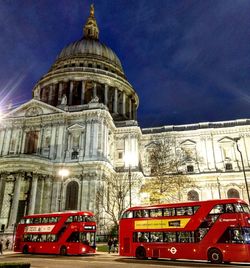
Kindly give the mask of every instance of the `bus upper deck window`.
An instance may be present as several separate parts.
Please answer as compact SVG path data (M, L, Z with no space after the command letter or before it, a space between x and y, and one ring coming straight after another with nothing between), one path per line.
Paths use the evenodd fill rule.
M166 216L175 216L176 215L175 210L175 208L165 208L167 209L163 209L163 215Z
M226 213L233 213L234 211L233 205L231 204L226 204L226 205L225 209Z
M26 224L32 224L33 222L33 218L30 218L26 219Z
M133 211L125 211L122 216L122 218L133 218Z
M235 212L240 213L240 212L244 212L242 207L241 204L237 203L235 205L234 203Z
M69 216L67 220L66 219L66 223L70 223L73 222L73 216Z
M248 205L246 204L242 204L243 211L246 213L250 213L250 210Z
M212 209L209 214L220 214L224 213L224 210L223 205L215 205Z
M20 224L24 224L25 223L25 219L21 219L20 222Z
M141 217L149 217L149 211L147 210L141 210Z
M151 209L150 212L150 217L161 217L162 215L162 209Z

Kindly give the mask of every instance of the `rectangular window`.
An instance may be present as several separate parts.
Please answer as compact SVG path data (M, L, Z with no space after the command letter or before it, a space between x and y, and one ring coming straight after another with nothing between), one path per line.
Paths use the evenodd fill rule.
M127 211L123 213L122 218L133 218L133 211Z
M234 168L232 168L232 164L231 163L227 163L225 166L225 170L228 170L226 171L231 170Z
M118 152L118 159L123 159L123 152Z
M173 242L177 242L176 236L176 232L164 232L163 235L164 242L168 242L172 243Z
M165 208L167 209L163 209L163 215L166 216L175 216L176 215L175 208Z
M194 172L194 167L192 165L188 165L187 168L187 172L190 173Z
M137 232L133 233L133 242L149 242L150 233L146 232Z
M163 213L162 209L151 209L150 212L150 217L162 217Z
M212 209L209 214L220 214L224 213L224 208L222 204L217 204L219 205L215 205Z

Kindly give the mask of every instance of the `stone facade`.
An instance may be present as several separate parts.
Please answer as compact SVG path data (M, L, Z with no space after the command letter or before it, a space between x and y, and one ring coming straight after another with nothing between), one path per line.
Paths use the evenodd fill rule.
M170 137L176 139L176 148L188 148L197 158L185 164L181 169L196 181L197 186L182 193L182 200L193 199L204 200L214 198L239 197L248 201L240 155L236 147L235 138L241 138L238 142L242 155L247 178L249 176L250 160L250 120L240 120L176 126L166 126L142 129L137 125L136 116L139 100L137 94L126 78L119 60L113 51L98 41L99 30L92 10L84 28L84 37L64 48L47 74L40 79L33 89L33 99L17 108L4 114L0 120L0 229L8 234L13 231L15 225L23 215L28 214L51 212L61 210L87 210L96 211L95 195L104 178L112 175L127 172L124 160L125 155L133 155L133 171L146 180L150 174L148 146L152 142ZM133 205L143 202L143 197L139 195L131 201ZM58 172L63 168L69 169L69 176L60 176ZM132 189L134 194L138 190Z

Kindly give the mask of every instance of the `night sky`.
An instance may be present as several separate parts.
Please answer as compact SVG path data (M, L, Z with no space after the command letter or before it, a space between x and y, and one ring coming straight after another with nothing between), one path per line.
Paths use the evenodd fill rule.
M100 41L113 49L120 59L127 77L139 96L140 100L138 115L138 119L140 127L147 127L250 118L250 0L244 0L97 0L93 1L85 0L0 0L0 104L4 110L10 101L16 106L31 99L33 85L48 71L63 47L74 41L79 40L82 36L82 29L89 15L89 8L92 1L95 6L95 14L100 32Z

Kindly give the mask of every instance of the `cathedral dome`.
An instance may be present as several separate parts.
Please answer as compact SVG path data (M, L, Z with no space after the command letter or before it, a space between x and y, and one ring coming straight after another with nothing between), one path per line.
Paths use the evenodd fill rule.
M76 57L88 57L92 58L97 56L100 60L103 59L104 61L108 61L112 64L113 64L122 71L122 66L120 61L116 54L108 47L102 43L97 40L93 39L89 39L83 38L82 39L74 42L63 48L59 55L58 54L57 60L62 60L71 58Z
M93 106L92 103L104 104L103 107L108 110L115 121L135 120L139 99L134 89L125 76L120 60L111 48L99 41L99 29L94 14L94 6L91 4L90 14L83 28L83 37L80 39L69 44L62 49L48 72L38 81L33 90L33 97L51 105L56 106L69 111L77 111L86 110Z

